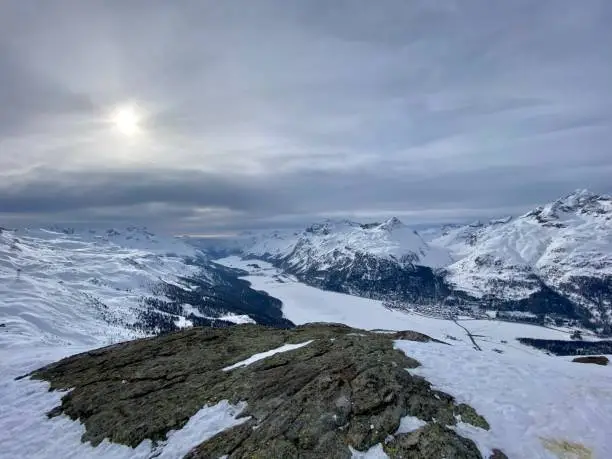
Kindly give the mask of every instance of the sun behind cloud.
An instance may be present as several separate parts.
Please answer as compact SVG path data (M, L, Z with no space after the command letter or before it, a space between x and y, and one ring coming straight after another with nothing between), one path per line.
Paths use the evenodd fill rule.
M111 120L117 130L121 133L127 136L134 136L140 132L140 126L141 118L136 108L130 105L126 105L117 108L113 114Z

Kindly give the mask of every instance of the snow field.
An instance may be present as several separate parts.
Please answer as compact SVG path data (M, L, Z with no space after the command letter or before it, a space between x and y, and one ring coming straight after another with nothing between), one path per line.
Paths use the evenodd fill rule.
M573 363L561 358L521 353L506 353L478 352L465 345L446 346L441 344L397 341L395 347L421 362L422 366L409 371L424 377L439 389L453 395L460 402L469 404L485 417L491 426L489 432L463 423L457 427L458 433L474 440L486 458L493 447L501 448L510 458L556 458L545 446L547 441L576 443L591 451L594 458L612 458L612 401L612 368Z

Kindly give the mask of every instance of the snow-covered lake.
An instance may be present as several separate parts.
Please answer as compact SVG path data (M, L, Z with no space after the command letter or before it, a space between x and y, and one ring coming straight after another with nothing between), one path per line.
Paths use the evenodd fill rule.
M215 261L223 265L244 270L250 273L244 279L250 282L254 289L264 291L283 302L282 310L285 317L296 324L312 322L336 322L363 329L415 330L444 341L459 341L467 343L471 342L463 329L451 321L386 308L380 301L318 289L299 282L292 276L283 273L265 261L255 260L244 260L234 255ZM478 344L485 348L496 348L505 344L501 341L506 341L521 352L540 354L540 351L509 341L519 337L525 337L562 340L569 339L569 331L553 329L526 324L488 320L478 320L466 319L458 322L479 337Z

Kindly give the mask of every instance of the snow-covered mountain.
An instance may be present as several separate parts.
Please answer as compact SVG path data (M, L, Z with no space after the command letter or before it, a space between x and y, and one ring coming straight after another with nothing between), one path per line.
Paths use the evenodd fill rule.
M447 249L431 246L415 231L396 218L392 218L384 222L363 224L350 221L326 221L312 225L300 232L288 231L256 235L243 241L242 255L270 261L309 284L327 289L382 299L398 298L422 302L436 301L440 298L442 286L435 277L434 270L449 264L452 260Z
M427 233L430 241L395 218L376 224L364 224L348 221L326 221L297 232L289 231L255 235L242 243L242 256L265 259L310 284L332 290L375 298L418 304L459 305L527 314L523 317L547 317L552 320L570 319L610 333L612 321L612 198L579 190L517 218L507 217L464 225L449 225Z
M448 249L458 261L446 267L446 278L452 286L479 298L487 296L500 300L507 299L522 300L550 289L579 307L579 312L588 315L591 321L612 324L612 198L591 193L585 190L578 190L572 194L533 210L517 218L492 222L485 225L456 228L433 240L431 244Z
M396 262L402 265L417 265L433 267L443 267L452 261L447 250L431 246L425 242L419 234L394 217L382 223L364 224L346 220L338 221L328 220L322 223L312 225L299 234L292 232L275 232L271 236L267 235L252 238L248 247L248 253L255 256L272 257L281 257L286 259L288 264L297 269L305 269L313 264L318 264L321 269L339 264L350 264L361 254L368 254L375 257Z
M278 301L252 290L229 269L210 263L195 248L175 238L157 236L143 228L132 227L127 229L93 230L78 231L67 228L0 230L0 347L18 346L22 344L65 344L78 343L103 344L192 324L209 325L226 325L232 322L255 321L265 323L283 322Z

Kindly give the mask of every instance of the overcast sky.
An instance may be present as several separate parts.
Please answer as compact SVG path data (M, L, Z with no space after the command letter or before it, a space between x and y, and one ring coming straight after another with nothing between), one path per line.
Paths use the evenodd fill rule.
M517 213L582 187L605 193L612 191L612 4L611 0L376 0L184 0L180 1L6 0L0 1L0 226L52 223L107 225L143 224L176 232L201 233L293 225L329 217L380 218L396 215L410 224L471 219ZM138 133L126 136L112 121L113 114L129 106L139 117Z

